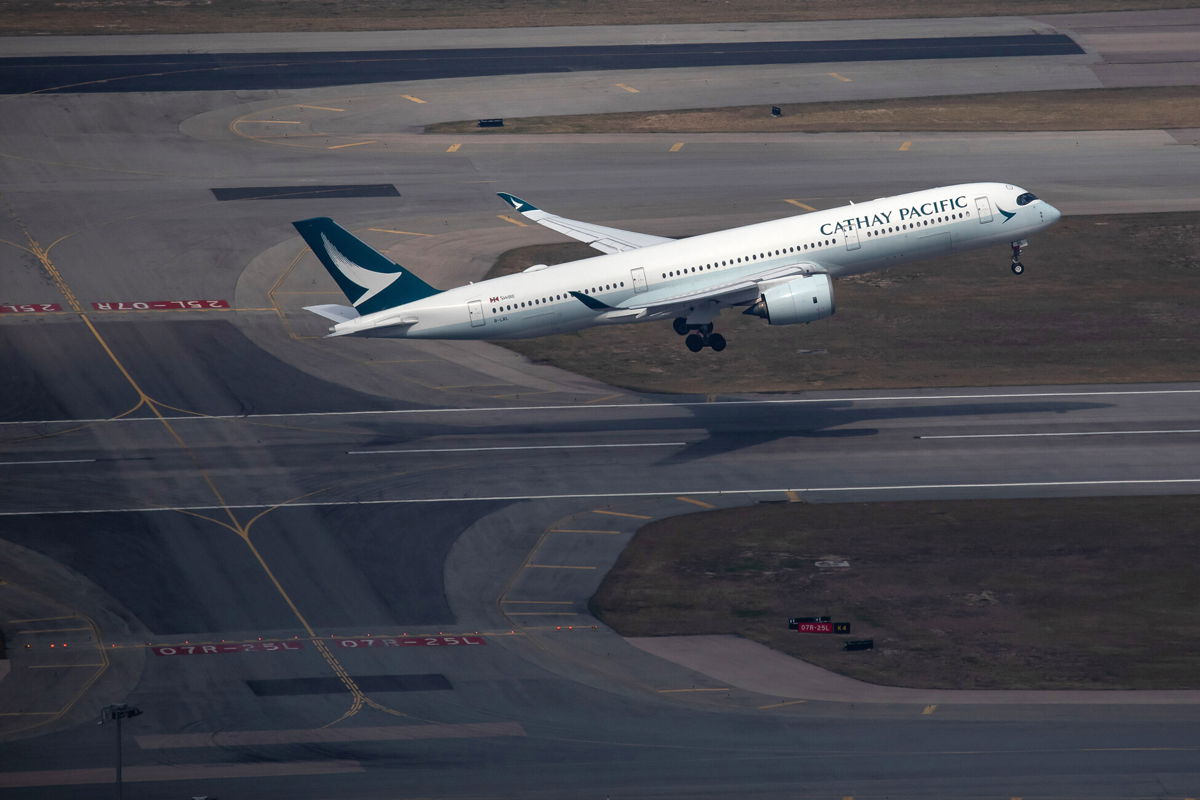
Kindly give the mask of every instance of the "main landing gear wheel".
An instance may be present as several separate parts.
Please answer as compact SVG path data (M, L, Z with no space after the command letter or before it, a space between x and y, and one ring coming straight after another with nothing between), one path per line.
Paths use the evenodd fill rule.
M1025 269L1024 265L1020 262L1013 262L1011 265L1011 271L1016 275L1022 275Z
M690 329L685 318L683 317L675 318L672 324L673 329L678 335L683 336L688 335Z
M719 352L725 349L727 344L725 339L720 333L713 333L708 337L708 341L707 343L714 351Z
M699 352L704 348L705 344L704 338L699 334L693 333L688 335L685 341L686 346L691 352L695 353Z

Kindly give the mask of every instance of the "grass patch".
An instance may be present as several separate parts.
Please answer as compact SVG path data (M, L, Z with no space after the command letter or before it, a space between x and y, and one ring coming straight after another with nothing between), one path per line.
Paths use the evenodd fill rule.
M598 327L571 334L499 343L538 362L551 364L619 386L650 392L697 393L787 392L818 389L1200 381L1196 331L1200 329L1200 212L1068 217L1035 238L1023 259L1028 271L1018 278L1008 271L1009 248L1000 246L923 261L835 282L836 315L811 325L773 326L730 309L716 323L731 344L724 352L689 353L668 322ZM597 255L582 243L524 247L503 254L488 277L540 263L555 263Z
M566 3L561 0L410 0L398 4L393 0L56 0L0 0L0 34L182 33L216 32L341 31L484 28L596 25L790 21L885 18L991 16L999 10L1008 15L1137 10L1191 7L1193 0L1008 0L1001 9L989 0L808 0L801 4L788 0L611 0Z
M1200 86L1173 86L1041 91L856 101L783 104L781 117L771 117L769 105L698 109L549 116L505 119L505 128L478 128L475 120L438 123L426 127L427 134L515 134L778 132L952 131L964 132L1159 129L1200 127Z
M845 675L876 683L927 688L1200 688L1200 604L1197 600L1195 565L1200 558L1200 496L1168 497L765 505L692 514L651 523L639 531L593 598L593 612L627 636L738 634ZM840 636L798 634L786 629L787 617L825 615L853 623L852 638L875 638L876 651L843 653ZM847 569L818 569L813 563L833 556L850 561ZM726 570L727 564L759 562L755 570Z

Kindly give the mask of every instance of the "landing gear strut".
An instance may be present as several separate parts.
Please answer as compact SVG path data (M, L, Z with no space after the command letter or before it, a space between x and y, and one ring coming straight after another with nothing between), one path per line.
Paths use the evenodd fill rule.
M713 323L699 324L689 324L684 316L673 320L673 328L678 335L686 336L685 344L691 352L699 352L706 346L711 347L714 351L719 352L725 349L727 345L726 339L720 334L713 332Z
M1016 275L1020 275L1024 272L1025 268L1020 259L1023 248L1029 243L1025 239L1011 243L1012 248L1011 271Z

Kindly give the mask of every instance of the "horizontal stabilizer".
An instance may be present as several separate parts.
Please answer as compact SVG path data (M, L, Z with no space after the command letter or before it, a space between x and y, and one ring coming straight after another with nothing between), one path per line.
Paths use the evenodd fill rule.
M333 304L327 304L303 307L305 310L338 323L345 322L360 316L358 312L352 307Z

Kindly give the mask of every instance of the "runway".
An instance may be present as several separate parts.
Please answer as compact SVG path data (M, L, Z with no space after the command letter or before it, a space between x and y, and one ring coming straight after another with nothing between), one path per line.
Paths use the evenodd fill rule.
M982 80L996 90L1192 76L1196 55L1148 68L1130 54L1189 50L1200 16L1186 11L1065 18L928 21L924 35L1069 37L1084 54L659 68L650 63L556 75L397 78L387 71L340 73L329 67L348 52L437 50L444 65L481 43L469 33L311 37L276 63L321 63L325 85L157 85L0 98L5 269L0 360L0 595L12 670L0 683L0 796L56 798L110 779L112 730L93 725L102 705L127 701L146 712L125 725L128 796L551 797L1187 797L1199 791L1200 706L1188 705L938 704L801 701L739 688L636 649L590 617L586 601L635 531L652 518L760 502L1191 493L1200 481L1200 386L1181 384L926 389L763 396L643 396L555 370L485 344L329 340L302 305L337 300L287 222L331 214L440 286L479 279L500 251L553 236L505 221L494 191L514 191L558 212L674 237L794 213L790 198L818 207L986 175L1029 185L1069 213L1200 209L1200 163L1186 131L1060 134L743 136L669 137L517 137L463 141L415 134L425 121L548 111L723 104L740 97L795 99L967 91ZM745 30L584 30L578 47L664 47L676 56L692 45L832 42L923 37L914 20ZM207 40L108 38L14 43L13 55L67 65L68 59L172 56ZM195 58L228 63L289 50L277 37L231 37ZM496 32L514 59L570 43L570 31ZM318 198L220 199L251 189L334 186L378 187ZM81 78L44 73L42 89Z

